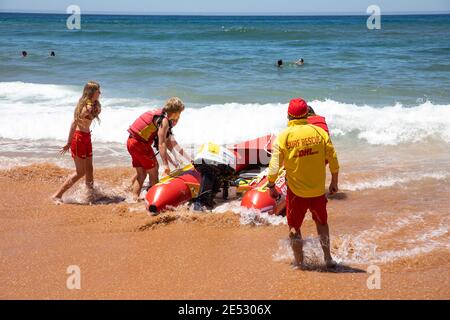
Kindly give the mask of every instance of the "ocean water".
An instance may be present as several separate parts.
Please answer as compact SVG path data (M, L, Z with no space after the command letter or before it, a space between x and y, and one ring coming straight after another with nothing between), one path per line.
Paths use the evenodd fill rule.
M62 84L78 87L88 79L97 79L104 87L105 97L125 98L138 97L154 100L163 100L172 95L179 95L194 106L230 103L278 103L288 101L290 97L300 95L309 100L331 99L339 102L381 107L398 103L407 106L415 106L427 100L437 104L448 103L450 96L448 88L450 69L450 15L424 16L383 16L382 30L367 30L365 16L341 17L188 17L154 16L82 16L81 30L67 30L66 24L67 15L52 15L0 14L0 62L2 82L21 81L27 83ZM273 67L279 58L287 64L282 71ZM300 57L306 60L304 68L293 65ZM29 57L22 60L19 53L23 50L28 51ZM49 60L48 55L53 49L57 56Z
M67 30L66 15L0 13L0 162L2 167L43 159L54 159L56 149L66 138L74 107L86 80L97 80L102 86L103 121L92 129L98 164L128 163L128 156L123 146L127 136L126 130L136 117L148 109L162 106L167 97L178 96L186 102L187 109L175 131L178 139L183 145L197 145L209 140L224 144L233 143L279 131L286 126L286 111L288 100L301 95L322 115L327 118L336 143L345 151L356 145L370 156L386 147L398 146L414 148L434 144L437 149L450 143L450 15L410 16L383 16L382 30L367 30L365 16L313 17L221 17L167 16L116 16L82 15L81 30ZM279 58L284 60L285 68L279 69L274 65ZM293 63L303 57L306 63L301 68ZM28 52L27 59L20 56L22 49ZM57 57L49 57L50 51L55 51Z

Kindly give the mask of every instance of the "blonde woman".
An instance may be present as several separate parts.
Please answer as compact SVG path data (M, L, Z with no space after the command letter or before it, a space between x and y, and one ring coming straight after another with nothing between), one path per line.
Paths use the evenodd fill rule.
M74 118L71 124L67 142L60 152L63 156L70 148L76 169L76 172L70 176L56 193L52 196L52 200L57 204L61 204L63 194L73 186L76 182L85 176L85 183L92 198L94 185L93 170L92 148L90 127L95 118L98 122L101 111L101 106L99 99L101 93L99 84L91 80L85 85L82 96L79 100L74 113Z

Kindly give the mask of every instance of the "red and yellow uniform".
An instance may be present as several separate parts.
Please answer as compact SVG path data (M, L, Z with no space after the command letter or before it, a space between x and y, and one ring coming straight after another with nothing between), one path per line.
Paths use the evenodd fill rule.
M313 214L313 218L321 224L327 224L326 200L325 193L326 167L325 163L328 161L331 173L338 173L339 169L339 164L335 150L327 132L321 128L317 126L309 124L307 119L290 120L288 127L278 135L273 147L273 153L269 168L269 182L274 183L277 179L280 168L285 167L288 187L287 204L287 214L289 226L299 229L303 220L307 210L310 209Z
M152 145L157 135L158 129L157 119L164 114L162 110L153 110L143 114L131 125L128 131L130 136L127 142L127 148L132 158L132 163L133 167L137 168L141 167L147 170L153 169L157 164L156 156L153 150Z

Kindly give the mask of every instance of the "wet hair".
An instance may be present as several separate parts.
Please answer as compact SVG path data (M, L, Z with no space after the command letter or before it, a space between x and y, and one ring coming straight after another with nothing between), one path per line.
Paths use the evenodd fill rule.
M277 63L279 68L280 67L283 65L283 60L280 59L280 61L279 59Z
M302 62L303 64L304 60L303 57L302 59L301 57L300 62Z
M89 81L85 86L83 90L83 94L78 103L74 113L74 118L75 122L82 120L81 115L84 108L88 105L92 105L92 98L95 93L100 89L100 85L96 82L92 81ZM93 119L97 119L97 121L100 121L99 117L99 113L94 110L98 110L101 106L100 102L97 100L95 103L95 107L98 107L93 109L91 113L93 117Z
M177 97L172 97L166 101L166 103L163 109L165 113L170 114L176 113L184 111L185 107L184 102L183 104L182 100Z
M27 51L22 51L22 56L25 57L27 56Z

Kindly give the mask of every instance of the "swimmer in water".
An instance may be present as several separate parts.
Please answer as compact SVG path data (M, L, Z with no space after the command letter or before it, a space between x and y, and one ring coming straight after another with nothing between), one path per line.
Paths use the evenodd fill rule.
M303 66L304 64L304 59L302 58L296 62L294 63L298 66Z

